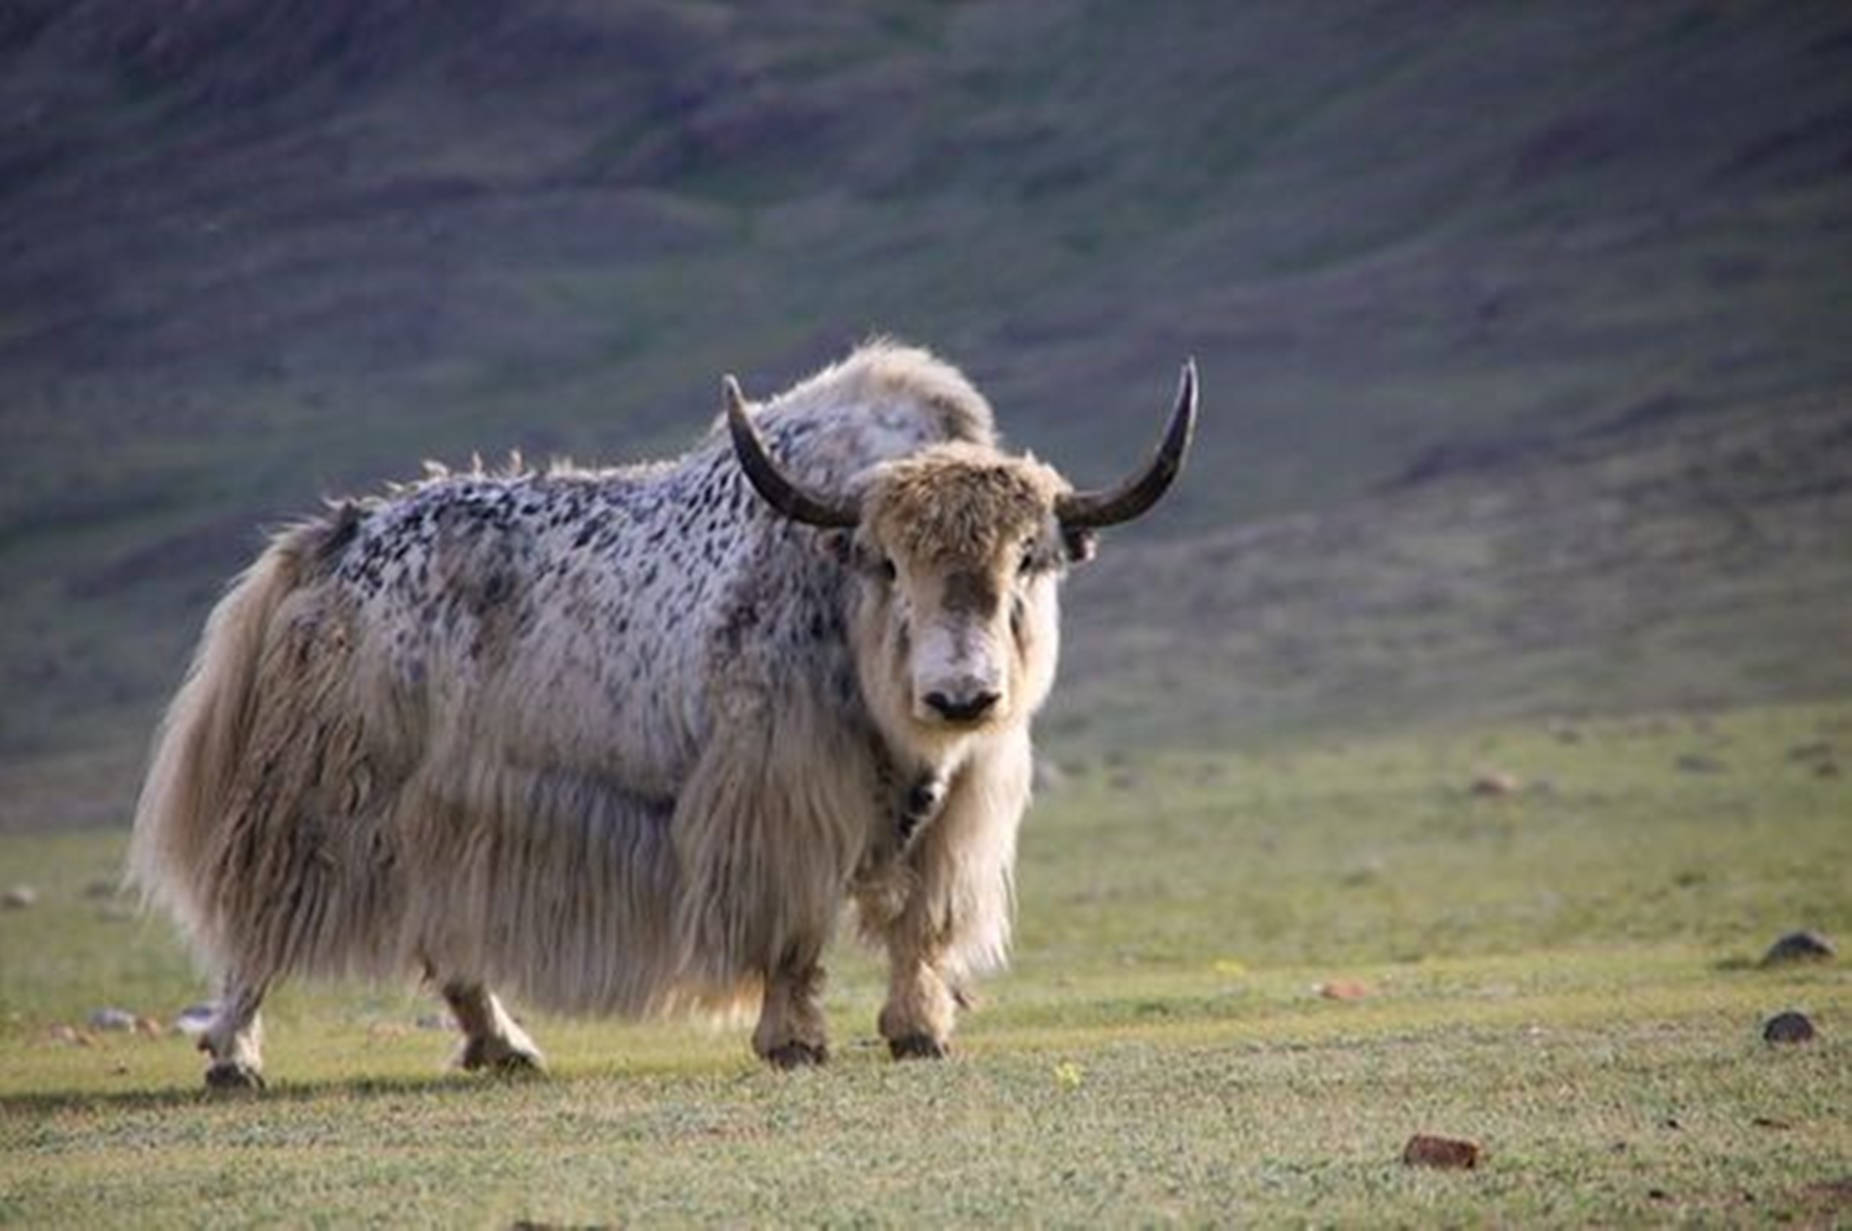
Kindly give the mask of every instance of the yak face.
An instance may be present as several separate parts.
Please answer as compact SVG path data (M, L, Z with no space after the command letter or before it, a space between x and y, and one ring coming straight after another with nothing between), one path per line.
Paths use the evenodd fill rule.
M1053 681L1058 650L1057 581L1086 536L1064 536L1053 509L1069 486L1049 467L971 444L945 444L875 468L860 497L861 522L844 541L846 558L862 580L855 641L864 692L890 720L903 719L928 739L1019 722L1039 708Z
M1196 385L1194 363L1186 363L1173 412L1159 447L1147 464L1116 487L1081 493L1045 465L970 442L942 443L871 468L850 496L809 491L788 476L766 450L733 377L724 380L728 425L737 458L754 488L784 517L832 531L826 538L862 579L851 639L864 696L887 736L935 761L970 733L1025 721L1046 697L1053 680L1058 649L1057 581L1066 564L1090 557L1094 529L1135 519L1158 501L1179 473L1195 423Z

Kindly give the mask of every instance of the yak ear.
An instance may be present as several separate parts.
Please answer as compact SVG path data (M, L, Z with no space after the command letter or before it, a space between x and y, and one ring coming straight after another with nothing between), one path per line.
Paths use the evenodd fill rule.
M1063 526L1061 533L1067 560L1073 564L1084 563L1093 559L1097 552L1097 535L1091 528L1080 526Z

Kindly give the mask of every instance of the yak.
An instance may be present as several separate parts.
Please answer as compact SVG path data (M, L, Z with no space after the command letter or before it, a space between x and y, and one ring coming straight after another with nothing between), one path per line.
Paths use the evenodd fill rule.
M1007 956L1017 834L1031 794L1030 723L1056 676L1059 579L1093 551L1094 531L1144 514L1180 472L1196 419L1196 371L1186 363L1168 426L1149 462L1114 487L1080 492L1044 463L999 449L990 405L955 368L925 351L883 340L755 407L728 376L722 414L699 445L678 459L623 467L442 470L281 530L212 610L189 671L159 729L135 818L128 873L147 901L171 913L219 989L218 1011L201 1038L209 1087L261 1087L262 999L285 976L424 976L441 992L464 1036L456 1060L464 1069L539 1069L542 1054L492 989L558 1012L627 1015L758 1009L753 1050L779 1068L826 1060L822 952L846 914L889 959L889 989L876 1024L895 1058L944 1056L970 980Z

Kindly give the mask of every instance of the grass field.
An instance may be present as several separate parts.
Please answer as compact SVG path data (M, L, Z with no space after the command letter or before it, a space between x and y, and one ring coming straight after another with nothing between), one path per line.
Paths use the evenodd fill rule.
M881 984L871 961L843 945L829 997L837 1060L823 1071L778 1075L754 1064L740 1029L529 1019L553 1066L549 1080L506 1083L443 1074L450 1039L418 1024L437 1004L412 988L285 988L268 1009L270 1092L252 1101L199 1094L200 1060L178 1036L59 1032L105 1004L166 1019L202 993L162 922L129 918L94 886L116 875L120 832L0 837L4 880L36 887L37 905L0 914L0 1222L34 1225L673 1223L943 1224L1325 1223L1382 1225L1844 1222L1852 1213L1852 976L1840 961L1762 969L1755 961L1772 938L1796 927L1852 935L1852 781L1833 772L1852 743L1852 706L1828 706L1436 733L1077 765L1038 804L1025 836L1016 968L989 981L949 1063L892 1065L872 1030ZM1467 1137L1485 1151L1473 1172L1405 1168L1399 1151L1414 1132ZM1809 1013L1820 1035L1803 1046L1763 1043L1762 1021L1788 1008ZM1474 794L1472 780L1495 771L1516 780L1508 794Z

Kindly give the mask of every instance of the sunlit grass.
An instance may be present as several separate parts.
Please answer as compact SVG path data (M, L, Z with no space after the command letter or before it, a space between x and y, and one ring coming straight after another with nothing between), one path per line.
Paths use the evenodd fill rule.
M892 1065L872 1028L882 982L871 958L840 945L827 998L836 1058L823 1072L776 1075L755 1064L739 1027L570 1021L526 1015L553 1067L549 1080L503 1084L444 1073L451 1037L418 1024L437 1004L415 987L285 987L268 1006L271 1089L259 1099L213 1100L198 1092L200 1061L183 1039L97 1033L78 1046L51 1033L107 1003L165 1018L202 993L162 922L126 918L100 887L116 874L119 832L0 839L5 881L36 886L40 904L0 918L0 1219L41 1224L662 1222L1109 1223L1156 1221L1523 1224L1832 1217L1832 1183L1852 1171L1852 981L1842 963L1760 969L1755 960L1777 933L1799 926L1852 934L1850 785L1817 772L1811 746L1843 737L1846 710L1820 707L1481 731L1080 766L1039 804L1025 836L1018 963L988 982L948 1064ZM1397 1160L1417 1130L1476 1140L1486 1159L1473 1173L1415 1172ZM1800 1048L1763 1043L1761 1022L1785 1008L1810 1013L1821 1037ZM1514 794L1473 795L1473 775L1498 771L1518 780ZM1359 985L1354 1000L1321 994L1337 980Z

